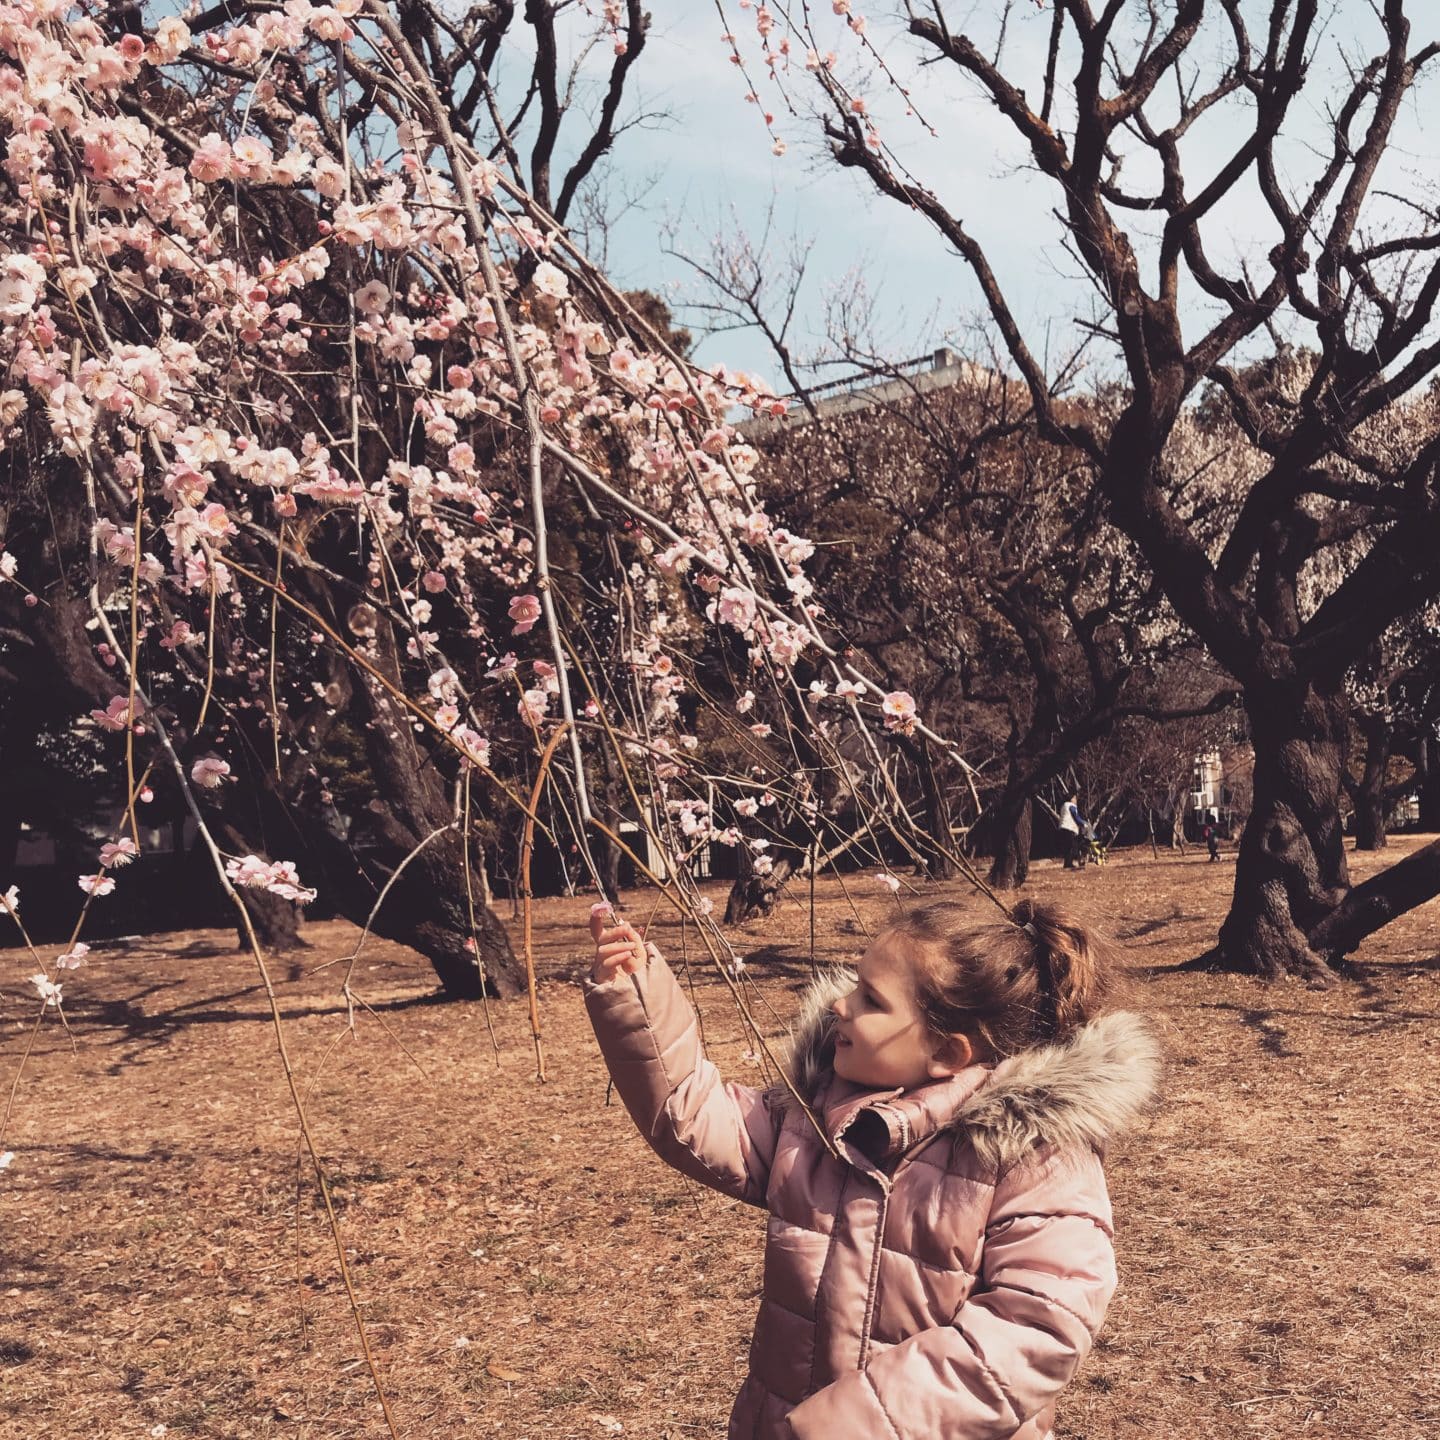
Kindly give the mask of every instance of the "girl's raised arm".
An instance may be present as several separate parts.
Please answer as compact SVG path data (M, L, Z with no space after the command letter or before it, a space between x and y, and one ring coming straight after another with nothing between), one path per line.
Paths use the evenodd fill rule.
M590 922L598 951L591 979L585 985L586 1006L602 1052L618 1092L642 1136L666 1162L704 1184L754 1205L763 1206L782 1115L761 1090L726 1083L702 1051L694 1011L662 956L627 925L607 926L599 913Z

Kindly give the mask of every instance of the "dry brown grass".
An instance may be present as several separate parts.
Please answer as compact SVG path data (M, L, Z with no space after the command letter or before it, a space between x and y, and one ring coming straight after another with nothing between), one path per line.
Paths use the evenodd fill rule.
M1405 1440L1440 1433L1436 1072L1440 977L1432 906L1391 926L1362 951L1355 980L1327 991L1168 971L1206 946L1224 907L1232 868L1141 853L1080 876L1040 866L1033 893L1083 899L1125 939L1140 1004L1159 1019L1171 1057L1166 1102L1151 1126L1111 1158L1124 1280L1103 1337L1063 1404L1061 1434L1071 1440L1305 1435ZM536 1086L524 1003L492 1005L498 1062L479 1006L433 1004L430 973L413 953L376 941L357 978L394 1038L370 1015L319 1064L344 1025L335 969L313 968L352 947L354 931L341 922L312 926L306 976L280 985L285 1022L335 1183L346 1246L403 1436L604 1437L613 1421L636 1437L718 1436L739 1378L759 1279L761 1217L664 1170L613 1106L574 982L585 962L583 900L539 905L550 1084ZM0 1436L26 1437L237 1436L350 1437L383 1435L312 1182L297 1183L295 1126L254 970L223 933L171 935L96 957L71 987L76 1049L47 1025L23 1080L10 1140L18 1158L0 1180ZM805 913L792 905L741 938L769 1001L784 1015L808 972ZM758 1076L722 986L696 971L712 1052L732 1077ZM7 1089L32 1015L23 953L6 954L0 1075ZM845 958L858 948L838 886L821 885L820 958ZM888 908L861 880L861 911L874 923Z

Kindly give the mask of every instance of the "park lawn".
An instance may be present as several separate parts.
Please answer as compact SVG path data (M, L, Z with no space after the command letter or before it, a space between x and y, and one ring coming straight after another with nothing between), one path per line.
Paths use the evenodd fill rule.
M1124 942L1137 1005L1156 1018L1169 1056L1164 1103L1146 1130L1117 1148L1108 1163L1120 1232L1122 1286L1100 1341L1064 1400L1059 1434L1070 1440L1304 1435L1409 1440L1440 1433L1440 1181L1440 965L1433 905L1392 924L1360 952L1352 980L1325 991L1173 970L1206 947L1224 911L1233 865L1140 850L1078 875L1039 865L1029 893L1083 904ZM274 965L287 1043L331 1177L352 1276L397 1429L408 1440L443 1436L718 1438L740 1377L760 1278L761 1216L665 1170L612 1103L580 999L587 901L538 901L535 925L549 1083L537 1084L526 1002L434 1004L431 973L415 953L375 940L358 960L353 1033L338 988L357 933L344 922L312 924L300 974ZM282 1436L322 1440L385 1435L313 1180L297 1163L296 1122L255 968L223 931L171 934L102 953L67 984L71 1040L47 1022L20 1080L0 1188L0 1437ZM735 937L779 1030L810 970L808 915L794 902ZM817 886L816 952L821 962L850 958L892 905L867 876ZM697 964L693 977L713 1057L738 1081L761 1078L723 984ZM26 955L10 950L0 962L0 1074L7 1095L35 1013ZM662 915L651 932L674 956L680 932Z

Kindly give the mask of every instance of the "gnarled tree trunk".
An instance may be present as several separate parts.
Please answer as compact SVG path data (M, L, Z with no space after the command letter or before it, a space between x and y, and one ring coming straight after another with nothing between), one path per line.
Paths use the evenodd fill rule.
M1232 904L1219 936L1218 959L1227 967L1275 978L1288 974L1317 978L1326 974L1326 960L1312 948L1308 935L1345 900L1350 884L1338 806L1346 760L1348 705L1340 684L1326 687L1314 683L1254 685L1246 693L1246 704L1255 752L1254 803L1240 842Z
M1421 830L1427 832L1440 832L1440 743L1434 736L1426 735L1421 738L1418 748L1417 772L1419 817L1418 822Z
M939 772L933 747L923 738L906 737L904 741L906 751L915 766L923 798L925 818L925 834L913 837L924 858L924 872L933 881L953 879L960 871L953 857L952 814L949 796Z
M308 942L301 936L302 914L299 906L278 896L254 889L243 889L239 893L262 951L269 954L281 954L308 948ZM248 950L248 938L241 926L237 925L237 936L240 948Z
M1028 879L1033 827L1033 804L1028 794L1018 793L1002 797L992 822L993 856L988 882L996 891L1022 888Z
M477 999L485 989L504 997L519 994L525 978L502 923L483 902L481 882L468 868L460 824L454 818L454 796L416 741L410 725L374 682L366 680L357 691L357 699L368 706L374 721L365 728L366 753L378 792L349 839L363 842L350 851L349 878L333 870L348 918L355 919L362 903L368 909L384 884L394 881L373 923L374 932L421 951L429 960L448 996Z
M765 917L771 914L783 886L804 861L803 852L786 852L776 855L766 854L771 860L771 867L763 873L755 868L752 853L743 842L738 848L739 869L727 900L724 922L730 924Z
M1386 829L1388 800L1385 781L1392 745L1393 730L1389 720L1382 714L1362 715L1358 723L1366 742L1364 769L1360 779L1348 786L1355 812L1355 841L1357 850L1370 851L1385 848L1388 843Z

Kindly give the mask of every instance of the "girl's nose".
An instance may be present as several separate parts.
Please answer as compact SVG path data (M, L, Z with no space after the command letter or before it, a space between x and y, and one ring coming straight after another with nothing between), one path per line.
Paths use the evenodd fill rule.
M845 1013L845 1002L847 997L841 996L834 1000L830 1007L831 1012L841 1019L846 1018Z

